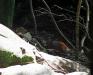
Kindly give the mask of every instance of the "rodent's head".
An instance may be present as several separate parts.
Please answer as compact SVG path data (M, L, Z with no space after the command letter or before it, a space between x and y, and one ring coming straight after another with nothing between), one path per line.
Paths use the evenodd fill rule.
M28 32L27 31L24 27L20 27L16 29L16 33L20 33L24 34Z

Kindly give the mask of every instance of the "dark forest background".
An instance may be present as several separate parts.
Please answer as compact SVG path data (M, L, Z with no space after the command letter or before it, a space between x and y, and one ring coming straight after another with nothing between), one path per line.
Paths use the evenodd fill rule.
M6 0L0 0L0 23L2 23L10 28L15 31L17 27L22 27L26 28L30 33L31 31L32 36L36 37L36 39L38 35L42 36L44 40L46 40L50 42L49 37L52 41L55 40L61 40L65 42L70 48L74 48L64 39L66 38L62 37L57 29L57 28L54 24L54 23L51 18L48 10L46 6L43 1L44 0ZM78 1L80 0L46 0L47 5L50 7L52 14L58 26L61 31L75 47L76 44L76 40L75 36L76 36L75 32L76 16ZM91 0L87 0L89 4L90 11L90 15L89 28L89 32L88 32L91 38L91 40L87 37L84 44L85 45L84 49L83 47L80 47L80 51L83 48L86 55L92 63L93 46L93 30L92 32L93 26L93 1ZM84 26L86 22L86 15L87 9L85 2L85 0L82 0L81 8L80 13L80 23ZM85 30L81 25L80 30L80 37L78 38L82 39L82 38L85 34ZM34 12L34 16L33 18L33 14ZM33 11L32 9L33 7ZM35 16L35 20L34 18ZM36 24L35 22L36 20ZM86 47L88 48L85 48Z

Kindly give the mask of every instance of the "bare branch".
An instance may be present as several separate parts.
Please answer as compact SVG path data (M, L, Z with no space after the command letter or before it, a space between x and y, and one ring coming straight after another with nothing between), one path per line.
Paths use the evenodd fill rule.
M67 19L68 17L65 15L64 14L56 14L52 12L51 13L53 16L57 16L57 17L64 17L65 18L64 20L58 20L57 22L62 22L62 21L71 21L71 22L75 22L76 23L76 21L74 19ZM35 10L35 12L40 13L40 14L38 14L36 16L41 16L41 15L49 14L49 11L46 9L45 8L41 8L41 7L39 9ZM86 34L88 35L88 37L92 38L89 36L89 34L86 29L85 23L83 17L79 16L79 19L82 20L82 23L79 22L80 26L81 27L83 28L82 31L84 31L85 32L86 31ZM64 8L61 7L57 5L54 5L61 9L61 10L64 9ZM70 10L67 9L65 9L66 10L70 12ZM75 12L72 11L71 12L73 12L75 14ZM73 17L77 17L73 15ZM83 30L83 29L85 29ZM85 31L84 30L85 30Z
M31 15L34 21L35 29L35 34L37 34L37 25L34 13L33 9L32 0L29 0L30 4Z
M90 37L88 32L89 30L88 31L89 27L88 29L89 25L89 18L90 16L89 15L90 11L89 13L90 8L89 10L89 5L87 0L85 0L85 2L87 10L86 17L87 17L86 22L86 26L85 26L87 34L86 32L85 35L82 39L81 42L81 47L84 47L84 43L86 38L89 37L91 40L91 37Z
M61 36L65 39L68 44L69 42L69 44L73 49L77 49L75 47L68 39L60 30L53 16L51 12L51 10L47 3L46 4L45 0L42 0L45 5L46 6L48 10L52 20L57 29Z
M34 10L37 12L42 13L36 16L38 16L46 14L50 14L48 13L49 11L48 10L44 8L40 8L39 10ZM62 17L67 18L66 15L62 14L56 14L52 12L50 13L55 16L61 17L64 16ZM43 12L41 11L44 10Z
M76 30L75 28L76 32L76 47L78 51L80 47L79 42L80 42L79 37L79 22L80 18L79 20L80 12L80 11L82 0L79 0L78 2L76 15Z
M67 9L65 9L57 5L54 5L54 7L56 7L62 10L64 10L71 13L75 14L75 12Z

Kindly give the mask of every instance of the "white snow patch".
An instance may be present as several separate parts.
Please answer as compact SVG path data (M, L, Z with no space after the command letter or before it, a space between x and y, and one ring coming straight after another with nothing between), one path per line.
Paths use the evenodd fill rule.
M88 75L88 73L84 72L74 72L66 74L67 75Z
M2 49L7 51L12 52L17 56L19 57L23 57L24 55L31 56L34 60L35 63L36 61L36 57L35 59L34 51L38 50L35 48L36 47L30 44L24 40L22 39L11 30L7 27L2 24L0 24L0 51ZM23 55L22 52L21 48L22 48L26 51L25 52ZM6 37L3 37L4 35ZM1 36L2 34L3 36Z

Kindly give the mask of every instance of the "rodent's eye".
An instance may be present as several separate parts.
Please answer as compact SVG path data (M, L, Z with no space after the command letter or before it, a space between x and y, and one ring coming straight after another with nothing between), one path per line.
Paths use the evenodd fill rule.
M24 38L24 35L21 33L17 33L18 36L22 38Z

